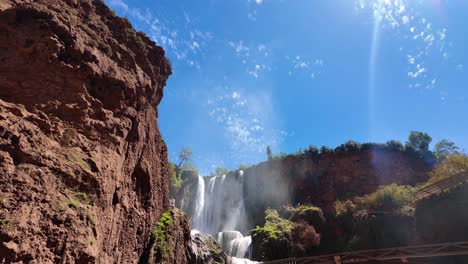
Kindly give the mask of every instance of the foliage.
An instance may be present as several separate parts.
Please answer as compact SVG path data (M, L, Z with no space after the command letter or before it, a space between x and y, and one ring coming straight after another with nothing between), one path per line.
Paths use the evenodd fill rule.
M265 210L265 225L262 227L257 226L256 228L252 230L252 235L255 236L261 234L267 237L267 238L276 239L286 238L291 232L293 228L293 223L286 219L281 218L276 210L270 209Z
M318 207L311 205L300 205L296 207L288 206L283 208L285 209L281 213L282 216L295 223L303 221L315 227L320 229L325 223L325 218L322 209Z
M305 148L304 154L306 155L306 157L314 159L318 158L319 154L319 151L317 147L313 145L309 146L306 150Z
M432 139L427 133L416 131L411 131L411 132L405 145L405 149L409 150L413 150L417 152L422 154L428 152L429 150L429 146L432 140Z
M387 141L386 146L387 144L387 148L391 150L402 151L404 150L404 146L403 145L400 141L394 140L389 140L391 141Z
M410 186L402 186L394 184L381 187L374 193L362 197L358 197L352 200L342 201L336 201L335 206L336 212L338 217L348 215L352 215L359 211L376 212L387 212L398 215L411 215L413 211L414 196L415 188Z
M449 156L439 163L430 174L430 178L426 185L454 176L461 173L468 173L468 156L460 153L456 153Z
M322 146L320 149L320 153L322 154L333 153L333 150L327 146Z
M270 146L267 146L266 151L267 156L268 160L272 160L273 158L273 156Z
M94 195L88 195L87 193L79 192L77 193L75 193L74 198L70 199L70 200L68 203L69 206L73 208L78 209L80 206L82 204L86 206L86 208L91 209L94 203L95 197Z
M172 191L175 191L182 186L183 181L182 180L178 174L176 170L176 166L174 163L170 162L169 161L169 165L168 169L169 173L170 186Z
M239 170L245 170L251 167L251 166L243 164L240 164L239 166Z
M357 212L357 207L356 203L351 200L339 201L338 199L335 203L335 207L336 215L338 218L343 217L347 215L352 215L356 210Z
M169 254L168 230L172 227L173 223L172 211L168 210L162 214L155 227L152 234L155 242L154 245L153 250L159 254L161 258L166 258Z
M347 152L345 153L355 152L361 150L361 144L357 142L350 140L345 143L341 145L335 149L335 152Z
M196 168L193 164L189 162L185 162L182 167L181 170L188 171L193 171L197 172L198 175L198 170Z
M15 225L14 220L12 218L6 217L1 217L0 220L0 231L7 232L12 231L14 229Z
M444 159L450 155L455 153L458 149L454 142L452 142L444 139L435 144L434 149L434 153L437 159L440 161L444 160Z
M178 166L176 167L180 168L183 163L186 162L190 161L193 155L193 153L191 149L187 147L184 147L179 154L179 157L180 161Z
M366 196L364 201L366 208L371 210L380 211L392 212L398 214L405 214L411 212L411 208L414 202L414 195L415 189L410 186L403 186L392 184L380 188L374 193Z

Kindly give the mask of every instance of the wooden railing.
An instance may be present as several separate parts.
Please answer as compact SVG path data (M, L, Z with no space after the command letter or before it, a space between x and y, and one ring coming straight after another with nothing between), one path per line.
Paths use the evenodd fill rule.
M434 194L437 194L454 187L460 184L463 184L468 182L468 173L464 172L448 178L441 180L430 185L420 189L416 191L415 198L416 200L420 200L425 198Z
M390 248L384 249L360 251L339 253L327 255L298 258L291 258L272 261L262 262L265 264L334 264L357 263L362 263L372 261L379 261L385 263L388 261L393 261L393 263L409 263L409 260L421 258L426 258L450 256L455 256L468 255L468 242L458 242L454 243L435 244L414 246Z

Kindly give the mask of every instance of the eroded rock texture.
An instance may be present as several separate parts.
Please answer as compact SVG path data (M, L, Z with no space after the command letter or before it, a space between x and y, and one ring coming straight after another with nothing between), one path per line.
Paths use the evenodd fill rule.
M172 71L162 49L142 34L135 32L127 20L116 17L101 1L83 0L0 0L0 242L0 262L18 263L31 261L35 263L136 263L144 251L154 224L169 206L167 170L167 149L158 130L156 108L162 97L164 84Z

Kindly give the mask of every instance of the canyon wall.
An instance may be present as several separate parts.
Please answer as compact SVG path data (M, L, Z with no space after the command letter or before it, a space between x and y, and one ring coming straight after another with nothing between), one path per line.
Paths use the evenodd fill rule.
M163 95L163 88L171 71L170 62L165 58L164 51L143 34L135 31L127 20L118 17L99 0L83 0L0 0L0 242L0 262L71 263L136 263L145 251L153 228L163 212L169 209L167 148L159 132L157 122L157 107ZM175 260L185 259L185 245L181 244ZM188 221L181 221L185 226L180 230L189 230Z
M231 172L224 176L204 177L204 196L199 194L200 186L198 177L194 175L184 178L184 184L175 196L179 206L189 214L193 220L198 220L194 216L197 210L199 199L206 199L203 203L205 207L205 222L210 223L209 228L202 228L205 232L214 233L221 231L240 230L244 235L249 234L251 229L264 223L264 213L267 208L279 209L287 205L296 206L302 204L314 205L320 207L326 215L335 215L334 203L338 200L342 200L375 192L380 186L395 183L402 185L414 185L427 179L432 166L415 153L387 148L369 148L369 149L349 151L334 151L313 155L291 155L281 158L276 158L253 166L242 171Z
M244 180L245 206L250 218L249 222L255 225L262 222L258 217L263 217L263 211L269 207L278 209L285 205L312 204L321 208L325 214L334 213L334 201L343 200L353 196L359 196L375 192L379 186L394 183L402 185L414 185L427 179L432 166L417 155L400 150L380 149L376 149L348 151L335 151L331 153L324 153L309 157L305 155L290 155L284 158L261 163L244 171Z

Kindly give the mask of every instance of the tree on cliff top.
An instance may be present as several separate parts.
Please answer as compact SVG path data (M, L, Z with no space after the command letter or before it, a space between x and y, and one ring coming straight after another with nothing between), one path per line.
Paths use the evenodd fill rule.
M440 141L435 145L434 150L435 155L439 162L440 161L441 161L448 157L450 155L456 153L459 148L455 145L455 143L444 139Z
M272 160L273 159L273 155L271 150L269 145L268 147L267 145L266 152L268 160Z
M431 178L428 182L428 184L436 182L450 177L455 176L461 173L468 173L468 156L463 154L456 153L451 155L450 155L437 165L435 169L430 173Z
M414 150L419 153L424 154L422 153L427 153L429 150L429 146L432 140L432 139L427 133L416 131L411 131L411 132L405 145L406 149L410 149Z
M193 153L191 149L187 147L184 147L179 154L179 157L180 161L177 167L180 169L183 163L186 162L190 161L192 157Z

